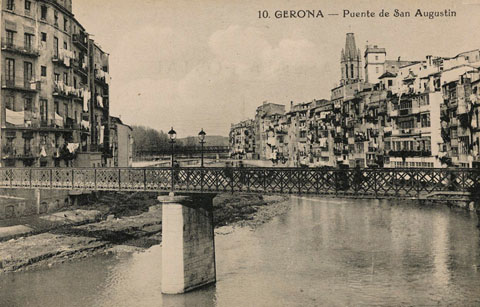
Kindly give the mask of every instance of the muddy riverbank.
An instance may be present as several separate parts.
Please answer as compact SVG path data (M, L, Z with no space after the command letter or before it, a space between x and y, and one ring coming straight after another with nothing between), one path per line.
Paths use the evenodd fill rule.
M156 193L106 193L98 196L94 203L86 204L53 214L44 215L24 226L29 230L12 236L9 240L0 242L0 273L14 272L42 267L50 267L68 261L104 253L119 253L143 250L161 242L162 218L162 207L158 203ZM225 193L217 196L214 200L214 222L219 235L236 227L255 227L266 222L275 216L285 213L289 208L285 196L266 196L241 193Z

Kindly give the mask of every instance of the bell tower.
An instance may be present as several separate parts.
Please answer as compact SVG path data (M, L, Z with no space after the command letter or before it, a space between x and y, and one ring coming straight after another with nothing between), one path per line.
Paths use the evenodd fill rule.
M346 39L345 48L341 52L341 73L342 71L341 83L342 85L347 84L355 83L362 80L361 73L361 55L360 50L356 48L354 33L346 33Z

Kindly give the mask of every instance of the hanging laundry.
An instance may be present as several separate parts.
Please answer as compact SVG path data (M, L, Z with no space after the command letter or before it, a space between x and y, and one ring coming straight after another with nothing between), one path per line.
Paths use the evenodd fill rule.
M104 107L103 102L103 97L101 95L97 95L97 102L102 109Z
M8 109L6 109L6 122L15 125L22 125L24 124L25 116L24 111L15 112Z
M64 121L63 116L62 118L59 114L55 113L55 124L60 127L63 127L64 125Z
M103 144L104 136L104 132L105 128L106 127L102 126L100 128L100 135L99 135L100 137L99 144Z
M45 145L42 145L40 155L42 157L46 157L47 155L45 147Z
M88 109L88 104L91 97L91 95L90 91L86 90L85 90L83 98L83 111L86 112L87 112L89 108Z
M90 128L90 124L89 121L83 120L82 119L81 124L82 128L84 128L88 130Z
M67 150L68 148L69 152L73 154L79 147L79 143L68 143L67 146Z

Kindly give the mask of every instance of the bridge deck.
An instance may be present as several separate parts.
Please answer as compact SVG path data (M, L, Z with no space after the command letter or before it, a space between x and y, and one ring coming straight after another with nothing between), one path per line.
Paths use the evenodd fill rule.
M468 193L480 190L480 170L472 169L326 169L288 168L212 168L46 168L0 168L0 188L21 188L122 191L162 191L195 192L232 192L236 191L262 193L284 193L330 195L339 195L357 197L388 198L423 198L438 192L455 192Z

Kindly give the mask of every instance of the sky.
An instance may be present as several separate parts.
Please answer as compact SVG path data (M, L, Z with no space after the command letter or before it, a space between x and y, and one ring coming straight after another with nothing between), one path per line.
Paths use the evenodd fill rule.
M179 137L198 134L202 127L209 135L228 135L230 124L254 117L256 108L265 101L287 105L287 111L291 101L297 103L330 97L330 91L340 80L340 53L345 44L346 33L354 32L357 46L363 52L367 43L386 48L388 59L424 60L426 55L453 56L463 51L480 48L480 0L434 1L370 1L252 0L204 0L200 1L170 0L73 0L73 13L92 36L110 56L111 94L110 103L111 115L118 116L128 125L143 125L167 132L173 126ZM321 10L325 18L275 18L276 10ZM442 11L447 8L456 12L456 17L430 18L413 16L418 8L424 11ZM411 17L377 17L382 9L393 14L395 9L411 12ZM353 12L376 12L376 17L343 17L344 9ZM270 18L259 18L259 11L268 11ZM326 14L340 14L331 17Z

